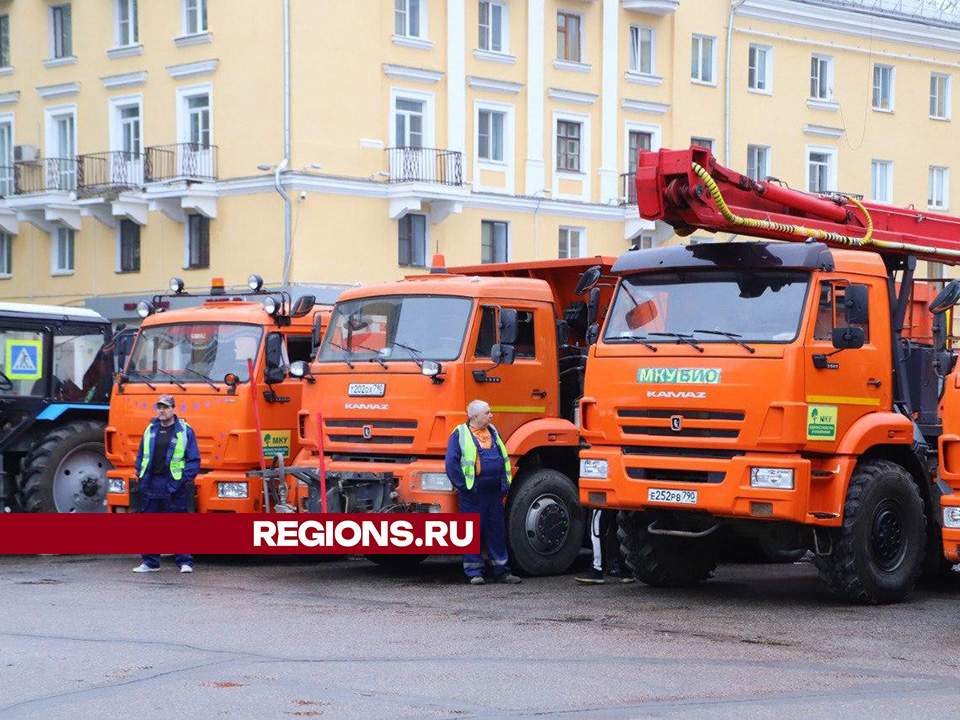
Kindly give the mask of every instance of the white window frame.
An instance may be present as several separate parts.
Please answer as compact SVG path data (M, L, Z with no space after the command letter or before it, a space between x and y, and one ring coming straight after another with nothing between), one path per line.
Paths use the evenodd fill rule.
M880 159L872 159L871 164L871 199L876 202L891 204L893 200L894 176L894 165L893 161ZM886 175L885 180L882 184L882 193L877 192L879 185L878 180L880 167L886 168Z
M140 146L137 151L142 155L145 144L144 139L144 122L143 99L142 93L122 97L110 98L108 102L110 123L109 128L109 146L111 151L116 152L124 150L123 143L123 130L121 116L122 110L132 107L137 107L139 115L140 127Z
M931 111L929 114L930 119L948 121L952 119L952 75L944 73L939 73L933 72L931 75L931 88L930 97ZM934 100L933 85L935 79L940 80L944 80L943 86L944 98L944 106L945 112L942 116L934 114Z
M553 199L565 199L589 202L591 197L592 155L591 130L591 116L587 114L575 113L564 111L554 110L552 115L551 164L553 169L551 190ZM579 172L557 170L556 164L557 144L557 127L559 121L581 123L581 159ZM559 189L561 180L573 180L581 182L582 194L561 194Z
M825 64L827 77L818 79L819 86L826 83L826 92L824 96L810 94L808 99L821 102L833 102L834 94L834 57L820 53L811 53L811 63L814 58ZM812 84L813 77L811 69L810 80Z
M629 26L630 58L630 72L645 76L656 76L657 70L657 35L656 28L649 26L638 24L633 24ZM650 31L650 67L649 71L645 71L641 70L640 53L642 45L640 35L642 31Z
M181 22L182 36L191 36L202 35L209 32L209 11L208 0L195 0L196 4L196 10L194 11L197 27L195 31L190 30L190 12L189 5L193 0L181 0ZM201 25L206 14L207 21L207 25ZM206 12L203 11L206 6Z
M629 141L630 133L634 131L637 132L649 133L651 136L651 150L656 151L662 148L662 129L660 125L640 123L628 121L624 123L623 144L623 173L629 172L630 158L630 150Z
M772 174L772 150L771 146L756 144L747 144L747 162L746 164L748 175L751 162L750 157L751 153L757 154L759 151L763 151L765 161L764 164L763 172L758 172L758 177L752 178L756 181L762 181ZM759 165L759 162L754 162L755 167Z
M12 260L13 250L12 245L14 236L7 232L0 230L0 280L3 280L12 278ZM8 254L10 258L9 266L5 266ZM5 245L9 246L9 249Z
M837 188L838 166L838 148L827 146L807 145L805 151L805 160L804 164L805 172L805 187L808 192L814 192L810 186L810 157L811 153L820 153L828 155L827 174L827 180L828 188L819 190L816 192L834 192Z
M557 56L555 56L555 62L564 65L580 66L586 64L585 43L585 14L569 9L560 7L556 11L554 18L554 42L556 42L556 38L558 27L559 15L575 16L579 18L579 60L575 60L559 57L559 47L556 48L557 52Z
M693 49L691 43L691 82L696 84L716 87L717 83L717 37L699 33L693 33L691 41L699 40L699 51L697 57L697 76L693 75ZM703 44L706 40L710 42L710 47L711 79L707 80L702 78L703 70L703 57L704 59Z
M772 95L773 91L773 57L774 49L772 46L754 43L750 43L748 50L748 91L753 93L767 95ZM749 57L751 51L763 52L763 70L765 77L765 83L766 87L761 88L756 82L751 86L749 79L751 66ZM760 65L758 62L757 70L754 74L756 80L759 78L759 69Z
M949 211L949 201L950 171L949 167L943 166L935 166L931 165L928 169L928 201L927 206L929 210L944 211ZM934 204L930 202L932 196L934 171L942 171L942 196L943 204Z
M137 12L138 0L114 0L114 43L115 47L131 47L139 44L139 13ZM123 7L127 8L129 19L130 36L124 38L124 29L121 23L121 12Z
M14 113L2 113L0 116L0 125L8 125L10 129L9 133L8 162L4 167L10 167L9 174L6 179L10 186L9 194L12 194L13 179L13 149L16 144L16 117Z
M75 159L78 153L78 113L76 104L49 107L44 110L44 140L44 150L46 158L59 158L63 157L59 147L58 136L56 125L59 120L66 117L73 116L73 158ZM73 170L73 190L76 190L77 177L76 173L77 169L74 165Z
M501 50L494 50L491 45L492 41L492 25L488 24L487 38L486 40L487 48L483 48L478 41L478 50L485 53L491 53L499 55L508 55L510 52L510 38L509 5L505 2L497 0L478 0L478 39L479 41L479 7L482 2L486 2L490 8L490 18L492 18L494 5L500 8L501 22Z
M0 62L0 69L11 68L10 60L10 56L12 53L12 41L10 29L11 25L9 12L0 13L0 19L6 18L6 22L8 51L7 63ZM2 42L2 38L0 38L0 42Z
M892 65L883 63L874 63L872 71L872 86L871 91L872 109L878 112L893 113L895 108L896 67ZM889 70L890 75L889 90L889 107L884 107L874 102L874 97L875 93L878 88L875 78L877 70ZM882 79L880 88L882 92Z
M54 276L60 276L73 275L76 271L76 233L73 229L61 226L57 226L50 235L51 243L50 274ZM62 263L60 253L60 237L62 232L67 238L72 237L73 249L73 268L61 268Z
M188 271L194 270L201 271L209 271L212 267L212 251L213 229L212 219L200 213L192 212L190 213L185 213L183 225L184 241L183 270ZM208 227L208 265L205 267L190 267L190 215L199 215L207 219ZM141 258L141 270L142 268L142 256Z
M391 12L393 21L391 24L394 30L393 37L417 40L426 40L429 38L427 21L428 17L428 0L419 0L418 9L418 14L420 34L416 35L410 34L409 29L410 24L409 19L410 12L409 8L410 0L403 0L405 7L405 27L403 33L396 33L396 23L395 16L396 10L395 3L391 2L392 7Z
M208 97L210 124L210 146L215 144L214 96L212 83L205 83L176 89L177 123L177 143L190 143L190 128L188 103L190 99L204 95ZM141 124L141 134L144 128ZM143 117L142 108L141 109L141 117Z
M142 252L143 246L143 227L134 221L125 218L123 219L118 219L115 233L116 239L116 263L115 272L119 274L136 274L142 272L143 268L143 256ZM124 219L140 227L140 247L141 253L139 270L123 270L122 265L122 223Z
M49 58L52 60L65 60L63 59L74 57L73 29L74 21L72 14L72 3L68 2L62 2L54 5L48 6L48 26ZM54 10L63 7L70 7L70 24L71 28L70 35L70 52L59 56L56 53L56 49L57 41L55 29Z
M560 234L566 231L568 234L568 244L570 241L571 233L577 233L576 245L577 243L576 255L570 253L571 245L568 251L567 258L582 258L587 256L587 231L585 226L578 226L560 225L558 228L558 258L559 254Z
M474 180L473 185L475 190L484 192L505 193L511 195L515 194L515 124L516 110L514 105L483 100L474 100L474 141L473 156L474 160L473 175ZM479 157L479 116L481 111L504 113L503 144L504 157L502 161L484 159ZM505 173L505 186L483 186L481 174L483 170L501 172Z
M436 147L435 132L435 93L411 90L404 88L391 87L389 95L388 132L389 143L388 147L397 147L398 140L396 136L396 102L397 98L424 103L423 138L423 147L429 148Z

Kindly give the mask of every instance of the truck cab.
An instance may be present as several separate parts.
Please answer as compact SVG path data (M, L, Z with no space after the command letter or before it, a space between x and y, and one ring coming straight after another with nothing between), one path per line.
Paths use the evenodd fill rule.
M111 512L136 512L140 505L138 473L134 465L142 435L155 414L154 403L160 394L169 393L177 400L176 413L194 429L201 455L201 471L195 482L194 505L196 512L263 512L265 505L262 479L246 474L261 467L261 452L269 461L275 454L291 460L301 449L296 423L304 384L288 375L291 362L308 360L329 316L329 306L316 305L313 296L304 296L294 303L286 293L272 293L259 287L252 277L250 293L227 293L220 284L200 306L159 312L168 296L157 296L149 307L141 308L144 318L123 371L117 375L106 432L106 450L114 468L110 471L108 500ZM299 508L306 490L290 478L281 492L283 504Z

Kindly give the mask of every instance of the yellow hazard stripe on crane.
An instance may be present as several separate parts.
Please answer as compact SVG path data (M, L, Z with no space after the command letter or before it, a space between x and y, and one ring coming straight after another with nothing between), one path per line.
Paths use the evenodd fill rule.
M491 406L490 409L492 412L513 413L536 413L543 414L547 411L545 407L529 406Z
M813 404L857 405L868 406L880 406L880 398L837 396L811 396L806 396L806 402Z

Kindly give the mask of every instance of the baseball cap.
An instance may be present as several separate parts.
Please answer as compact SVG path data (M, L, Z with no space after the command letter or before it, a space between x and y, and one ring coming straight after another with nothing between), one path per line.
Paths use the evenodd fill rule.
M159 396L156 402L156 405L165 405L169 407L173 408L177 405L173 396L169 394L164 394Z

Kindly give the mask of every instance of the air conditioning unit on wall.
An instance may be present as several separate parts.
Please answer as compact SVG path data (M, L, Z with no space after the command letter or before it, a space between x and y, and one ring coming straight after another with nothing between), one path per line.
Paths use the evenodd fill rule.
M39 148L35 145L23 144L14 146L14 162L36 162L39 158Z

